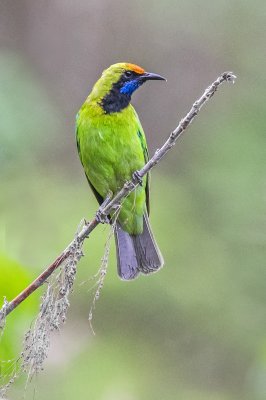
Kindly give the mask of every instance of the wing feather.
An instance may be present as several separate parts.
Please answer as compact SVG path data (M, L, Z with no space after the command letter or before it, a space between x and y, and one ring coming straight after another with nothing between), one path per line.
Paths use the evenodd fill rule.
M103 198L98 192L89 179L85 171L85 167L84 170L88 182L97 200L100 205L102 204L104 199ZM84 168L84 166L81 153L80 146L78 130L78 128L76 125L76 140L78 152L81 162L83 166Z
M138 132L138 136L140 140L144 156L145 163L147 163L149 159L149 155L146 141L144 133L142 128L140 124L140 126ZM147 175L145 191L146 195L146 204L148 216L150 213L150 174L148 173Z

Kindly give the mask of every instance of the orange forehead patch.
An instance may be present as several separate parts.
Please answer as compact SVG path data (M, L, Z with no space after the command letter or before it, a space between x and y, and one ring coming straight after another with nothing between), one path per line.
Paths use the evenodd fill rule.
M126 66L128 69L133 71L137 73L138 74L142 74L146 71L144 69L137 65L129 63L127 63Z

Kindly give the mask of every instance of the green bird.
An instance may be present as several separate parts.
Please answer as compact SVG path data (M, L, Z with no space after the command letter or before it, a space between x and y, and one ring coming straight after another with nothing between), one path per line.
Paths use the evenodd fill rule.
M148 160L148 150L145 135L137 114L130 102L133 92L148 80L166 80L161 75L149 73L139 66L128 63L116 63L104 71L79 111L76 120L76 136L79 155L89 184L100 205L111 191L114 195L123 187L124 183L132 178L132 174L142 168ZM124 280L134 279L140 273L146 274L156 271L163 266L163 259L155 240L149 222L149 176L145 176L136 189L122 203L116 223L115 232L118 274Z

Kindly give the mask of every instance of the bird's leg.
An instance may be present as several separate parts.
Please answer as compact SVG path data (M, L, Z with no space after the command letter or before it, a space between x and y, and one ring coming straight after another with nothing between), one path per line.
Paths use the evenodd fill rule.
M139 174L139 172L137 169L133 174L132 176L133 180L133 181L137 181L137 182L141 187L142 185L142 178Z
M112 191L109 191L107 194L107 195L103 202L96 213L96 220L100 223L105 224L109 224L110 222L110 221L109 217L105 214L104 209L111 199L112 199L113 195Z

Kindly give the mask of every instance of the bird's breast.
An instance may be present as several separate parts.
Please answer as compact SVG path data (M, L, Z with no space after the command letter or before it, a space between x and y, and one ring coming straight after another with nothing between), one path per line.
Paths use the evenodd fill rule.
M132 107L125 112L109 115L103 114L96 116L89 113L80 116L78 131L80 148L82 155L82 161L88 177L96 188L103 185L105 189L115 191L124 184L125 181L131 178L134 171L143 167L145 160L142 144L139 135L139 125ZM103 192L101 187L99 193Z

